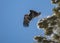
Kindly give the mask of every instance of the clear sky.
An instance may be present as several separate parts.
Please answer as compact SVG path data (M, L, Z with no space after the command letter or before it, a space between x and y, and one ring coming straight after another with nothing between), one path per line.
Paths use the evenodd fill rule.
M53 7L51 3L51 0L0 0L0 43L33 43L34 42L33 37L38 35L42 35L43 37L43 31L38 29L37 28L36 24L39 19L40 18L40 19L47 16L52 14L52 9ZM23 21L23 18L25 14L29 13L30 8L31 9L35 10L39 12L41 11L42 15L41 13L41 17L40 15L39 18L36 18L32 20L29 27L27 28L23 27L23 23L22 25Z

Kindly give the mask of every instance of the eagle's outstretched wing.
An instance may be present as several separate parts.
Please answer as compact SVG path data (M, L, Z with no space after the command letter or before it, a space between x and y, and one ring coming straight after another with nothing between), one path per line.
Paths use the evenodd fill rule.
M30 10L30 15L29 13L30 18L34 18L40 15L41 13L40 11L39 13L33 10Z
M27 13L24 17L23 25L26 27L30 26L29 25L29 15Z

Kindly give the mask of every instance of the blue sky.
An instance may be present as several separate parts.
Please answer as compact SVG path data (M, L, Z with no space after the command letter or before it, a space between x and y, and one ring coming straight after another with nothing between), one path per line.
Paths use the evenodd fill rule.
M33 37L38 35L42 35L43 37L43 31L42 30L38 30L36 24L39 19L40 17L40 19L47 16L52 14L52 8L55 7L51 4L51 0L0 0L0 11L1 9L0 14L0 43L33 43L34 42ZM41 15L39 18L36 18L32 20L29 27L27 28L23 27L23 23L22 25L23 21L23 18L25 14L29 13L30 8L31 9L35 10L39 12L41 11L42 14Z

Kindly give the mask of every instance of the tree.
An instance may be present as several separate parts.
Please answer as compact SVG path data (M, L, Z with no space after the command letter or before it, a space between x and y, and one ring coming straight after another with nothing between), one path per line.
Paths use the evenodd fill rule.
M38 25L38 26L40 29L44 29L45 31L45 33L46 37L38 36L40 37L36 36L35 39L36 41L37 39L37 43L39 42L44 43L60 43L60 0L51 0L53 4L57 4L55 5L58 6L53 8L53 11L54 15L53 13L51 17L50 15L50 17L39 20ZM51 39L46 38L48 35L50 38ZM44 40L44 38L45 38L45 39Z

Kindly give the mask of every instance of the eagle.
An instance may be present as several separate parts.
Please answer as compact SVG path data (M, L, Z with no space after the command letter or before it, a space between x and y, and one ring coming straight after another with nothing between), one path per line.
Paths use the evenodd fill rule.
M40 15L41 13L42 12L37 12L33 10L32 11L31 9L29 14L25 14L24 16L23 25L24 27L28 27L31 20L36 17Z

